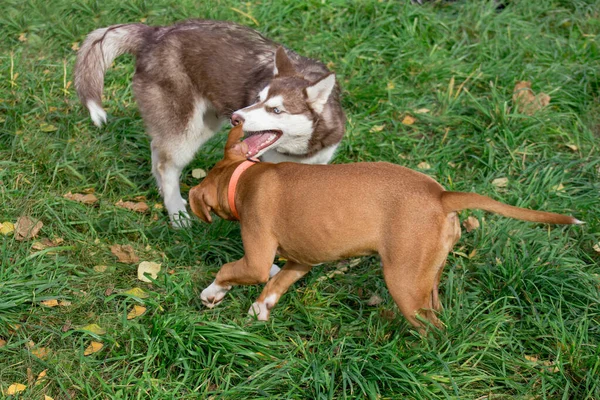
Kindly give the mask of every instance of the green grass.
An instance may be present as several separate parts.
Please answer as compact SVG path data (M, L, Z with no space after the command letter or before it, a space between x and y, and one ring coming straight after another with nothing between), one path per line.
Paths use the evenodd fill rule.
M600 162L598 143L600 132L600 8L596 1L510 1L506 9L497 13L494 4L475 1L435 2L421 6L399 1L269 1L240 3L232 1L23 1L3 0L0 23L0 223L28 214L44 222L40 237L65 239L56 251L35 251L31 241L18 242L10 235L0 237L0 337L8 342L0 350L0 387L5 390L14 382L28 384L20 398L91 399L291 398L298 399L361 398L404 399L600 399L600 256L592 247L600 241ZM109 114L108 126L97 130L77 100L71 83L75 53L71 47L94 28L144 19L150 24L165 24L191 17L233 20L255 28L303 54L331 62L344 88L343 103L348 115L347 134L335 158L336 163L385 160L415 168L424 161L432 167L427 172L450 190L475 191L515 205L572 214L588 224L565 227L531 224L477 212L482 227L464 235L449 258L441 288L445 309L440 316L447 328L422 338L408 327L385 288L377 258L365 258L342 275L318 281L333 265L317 267L284 296L267 323L254 322L245 314L261 287L236 287L214 311L203 307L198 296L223 263L242 256L238 225L220 220L209 226L196 221L190 230L172 231L162 209L141 215L114 207L116 201L145 195L150 206L162 203L150 174L149 143L131 93L132 57L120 57L106 76L105 106ZM108 248L113 244L131 244L143 260L162 262L164 271L152 285L136 281L136 266L118 263ZM517 114L511 100L513 87L518 80L531 80L534 91L550 94L550 105L533 116ZM189 187L197 183L190 175L193 168L209 169L222 156L223 134L208 143L184 172L183 180ZM90 207L64 199L63 194L94 187L100 203ZM35 357L26 346L29 341L53 351L44 360ZM142 302L149 310L141 318L126 320L128 309ZM71 307L46 308L39 301L54 298L71 301ZM90 341L99 339L106 345L99 353L82 356ZM151 296L142 300L121 293L137 285ZM78 328L94 322L107 330L97 337ZM47 369L47 380L35 387L27 378ZM496 188L491 181L505 176L510 181L505 189ZM378 306L365 304L374 292L384 299ZM417 118L413 125L401 124L407 113ZM94 272L94 265L108 265L106 273ZM252 15L259 26L233 8Z

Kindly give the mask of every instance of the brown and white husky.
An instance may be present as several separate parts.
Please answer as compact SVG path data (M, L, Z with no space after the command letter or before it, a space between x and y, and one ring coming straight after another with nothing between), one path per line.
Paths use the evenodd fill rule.
M180 190L179 179L183 168L190 163L199 147L217 132L223 122L229 120L235 125L242 122L249 150L247 155L271 162L291 161L314 164L325 164L330 161L344 133L345 117L340 105L339 90L335 77L323 63L299 55L266 38L252 29L229 22L205 20L192 20L165 27L153 27L142 24L116 25L95 30L89 34L79 50L75 67L75 87L82 102L88 109L95 125L100 126L106 121L106 114L101 104L105 73L115 58L124 53L133 53L136 58L136 69L133 78L133 91L148 133L151 137L152 170L174 227L188 225L189 217Z

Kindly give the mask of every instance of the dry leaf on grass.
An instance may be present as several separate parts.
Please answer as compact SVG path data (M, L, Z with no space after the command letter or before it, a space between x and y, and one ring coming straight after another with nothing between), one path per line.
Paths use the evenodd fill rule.
M84 354L84 356L87 356L95 353L101 350L104 346L102 343L94 341L92 341L89 346L85 349Z
M207 174L205 170L198 168L192 170L192 177L196 179L198 179L206 177Z
M525 81L520 81L516 83L513 92L513 102L520 113L531 115L548 105L551 99L549 95L542 93L535 95L531 88L531 82Z
M142 213L146 213L149 209L148 205L144 202L140 202L126 201L119 200L115 205L115 206L137 212Z
M137 275L138 279L144 282L153 282L143 274L147 273L152 279L157 279L158 274L161 268L161 264L156 263L152 262L144 261L138 265Z
M402 123L402 124L407 125L413 125L416 121L417 120L413 117L409 115L407 115L403 118Z
M51 240L47 238L44 238L37 242L33 242L32 249L37 250L43 250L47 248L57 247L58 246L64 242L64 239L60 238L56 238L52 240Z
M43 301L42 300L41 304L47 307L55 307L59 305L59 303L57 299L51 299Z
M469 216L463 223L463 225L467 231L467 232L471 232L471 231L479 228L480 224L477 218L473 216Z
M142 315L146 312L147 308L142 306L136 305L134 305L134 306L129 312L127 315L127 319L130 320Z
M106 333L105 329L96 324L89 324L85 326L78 329L86 331L93 333L97 335L102 335Z
M47 369L41 371L38 375L35 382L35 385L39 385L39 384L43 383L47 374Z
M366 304L370 306L374 306L379 304L383 302L383 299L379 296L377 294L373 294L367 301Z
M372 133L373 133L382 131L385 127L385 125L375 125L368 131Z
M577 146L573 144L566 144L567 147L573 151L578 151L578 146Z
M63 195L64 198L74 201L89 205L96 203L98 199L95 195L91 193L85 194L76 193L74 194L70 192L66 193L68 194Z
M44 400L54 400L52 397L45 395L44 396Z
M504 177L503 178L499 178L495 179L492 181L492 185L496 186L498 188L505 188L508 184L508 178Z
M554 191L560 192L564 191L564 186L561 182L560 184L553 186L552 189Z
M600 253L600 241L598 244L597 242L594 246L593 244L593 250L597 252L598 253Z
M108 267L105 265L97 265L93 267L93 270L96 272L101 273L106 271Z
M0 224L0 234L5 235L7 235L13 232L15 228L14 224L10 222L3 222L1 223Z
M41 348L36 348L31 350L30 353L38 358L43 359L44 359L49 355L51 351L49 348L45 347L39 347Z
M135 253L134 248L130 245L112 245L110 248L111 252L117 257L119 262L128 264L139 263L139 257Z
M419 114L428 113L430 112L430 110L426 108L421 108L414 111L415 114Z
M141 299L148 298L149 296L145 291L140 288L136 287L133 288L128 290L122 293L125 294L137 297Z
M427 162L422 162L417 165L417 168L424 170L428 170L432 168L431 167Z
M7 395L14 395L23 391L26 390L26 386L22 384L18 383L14 383L10 385L5 393Z
M0 338L0 348L5 346L7 342L4 339Z
M43 225L42 221L35 220L27 216L20 216L15 225L15 236L16 240L21 241L27 240L37 236Z

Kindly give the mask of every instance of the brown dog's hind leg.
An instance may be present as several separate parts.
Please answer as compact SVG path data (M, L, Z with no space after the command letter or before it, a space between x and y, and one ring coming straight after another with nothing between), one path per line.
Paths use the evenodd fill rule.
M395 240L381 253L383 264L383 274L390 293L402 313L412 325L418 328L422 334L427 330L417 318L417 314L439 328L444 327L434 312L441 309L438 293L438 287L445 261L452 246L457 239L456 234L456 221L455 216L450 215L442 218L441 223L435 220L421 226L427 226L427 231L414 231L409 234L389 235Z
M300 264L289 260L284 266L266 285L258 299L252 305L248 312L249 315L254 316L259 320L267 321L270 314L270 310L274 307L281 297L289 288L293 284L309 272L312 268L312 266Z

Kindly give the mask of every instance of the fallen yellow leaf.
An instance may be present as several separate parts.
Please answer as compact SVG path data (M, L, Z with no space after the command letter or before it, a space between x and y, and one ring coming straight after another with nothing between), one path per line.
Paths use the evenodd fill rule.
M94 271L101 273L106 271L107 270L107 266L105 265L97 265L93 267Z
M422 108L415 110L414 113L417 114L429 113L430 111L429 109L425 108Z
M54 299L49 299L51 300L46 300L41 302L41 304L47 307L55 307L59 305L59 304L58 300Z
M407 125L411 125L415 123L416 121L417 120L413 117L409 115L406 115L402 121L402 124Z
M25 390L26 388L26 386L22 384L18 383L13 383L13 384L9 386L6 392L7 395L13 395L21 392Z
M578 146L577 146L573 144L566 144L567 147L573 151L578 151Z
M141 299L149 297L149 296L145 291L140 288L136 287L133 288L128 290L122 293L125 294L131 295Z
M147 273L152 279L157 279L159 273L161 268L161 264L156 263L152 262L144 261L138 265L137 275L138 279L144 282L153 282L149 278L143 275Z
M525 355L524 358L529 361L532 362L538 362L538 358L535 356L533 356Z
M0 348L5 346L7 342L4 339L0 338Z
M54 400L52 397L45 395L44 396L44 400Z
M394 83L390 81L390 82L387 83L387 89L390 90L394 89L395 88L395 84Z
M127 315L127 319L129 320L137 317L143 315L146 311L147 310L146 307L141 306L137 305L134 305L134 306L129 312Z
M494 179L491 184L499 188L503 188L507 186L508 184L508 178L505 177L501 178Z
M1 223L0 224L0 233L4 235L7 235L13 232L15 228L13 223L9 222L3 222Z
M35 384L36 385L38 385L42 383L45 378L47 374L47 369L46 369L42 371L38 374Z
M431 166L426 162L422 162L418 164L417 168L424 170L432 169L431 168Z
M198 179L206 177L206 171L202 169L198 168L192 170L192 177L196 179Z
M41 359L45 359L50 353L52 351L48 348L44 347L40 347L40 348L33 349L31 350L31 354Z
M382 131L385 127L385 125L376 125L372 127L369 132L374 133L374 132L378 132Z
M105 329L96 324L90 324L80 328L78 329L86 331L99 335L102 335L106 333Z
M593 246L593 250L599 253L600 253L600 242L598 243L597 243Z
M104 345L102 343L98 342L92 341L90 345L86 348L84 352L84 356L90 355L99 351L103 348Z

